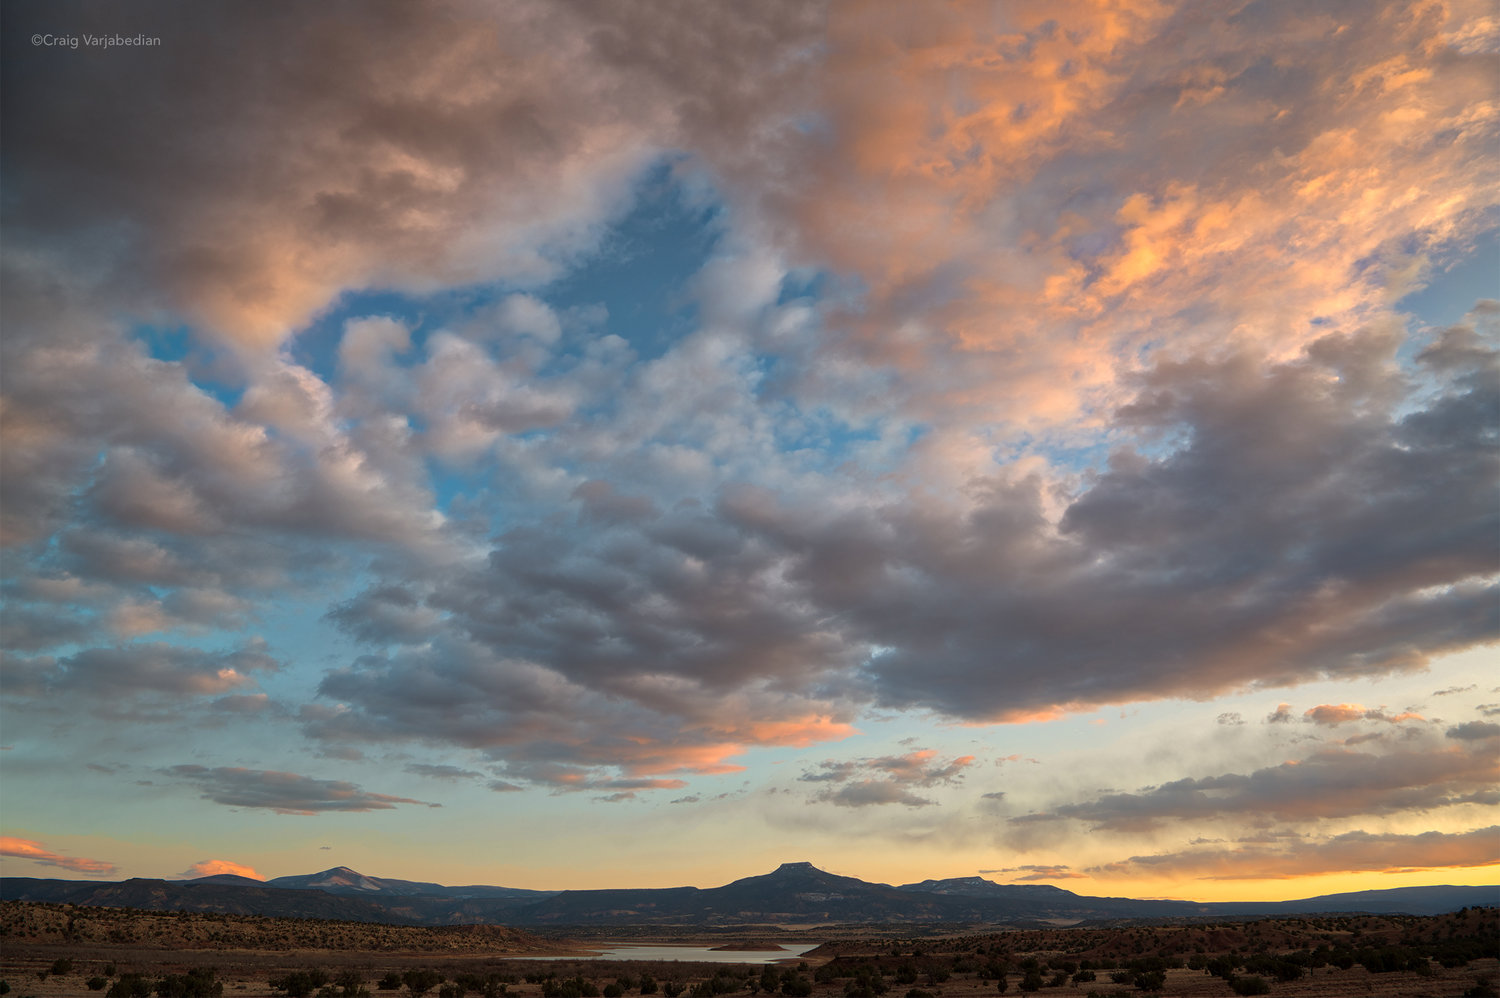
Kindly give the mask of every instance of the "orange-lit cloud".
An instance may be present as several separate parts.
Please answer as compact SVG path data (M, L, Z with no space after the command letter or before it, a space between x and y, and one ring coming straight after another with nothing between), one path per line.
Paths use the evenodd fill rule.
M1304 711L1304 717L1320 725L1335 726L1345 722L1359 720L1374 720L1395 723L1425 720L1420 714L1408 711L1393 715L1387 714L1380 708L1368 709L1358 704L1345 703L1334 705L1319 705Z
M1172 351L1251 345L1285 357L1332 323L1360 322L1420 281L1423 252L1476 237L1490 186L1471 142L1493 132L1496 113L1479 51L1456 41L1478 29L1464 4L1390 4L1352 23L1304 6L1264 9L1241 19L1219 9L1150 2L1112 5L1081 3L1011 4L983 19L964 4L917 12L898 3L840 4L831 13L828 95L834 135L799 211L803 234L828 258L862 276L875 303L849 318L854 345L938 386L933 415L990 416L1034 425L1079 418L1112 393L1118 375L1162 343Z
M824 742L841 740L859 733L852 725L827 716L811 715L800 719L756 721L750 724L749 731L753 744L805 747Z
M1500 825L1454 833L1433 831L1417 834L1350 832L1324 839L1299 838L1269 847L1252 846L1234 849L1205 849L1141 856L1088 869L1089 874L1102 877L1166 876L1224 880L1311 876L1330 873L1363 872L1385 873L1448 868L1474 868L1500 864Z
M1356 704L1341 704L1337 705L1322 705L1311 708L1305 712L1304 716L1319 724L1335 725L1345 721L1362 719L1365 715L1365 708Z
M267 879L250 866L226 860L217 859L197 862L178 876L186 878L197 878L221 875L233 875L261 881Z
M113 863L80 857L72 857L52 852L36 841L7 836L0 838L0 855L9 856L30 860L42 865L57 867L75 872L109 876L117 873L117 868Z

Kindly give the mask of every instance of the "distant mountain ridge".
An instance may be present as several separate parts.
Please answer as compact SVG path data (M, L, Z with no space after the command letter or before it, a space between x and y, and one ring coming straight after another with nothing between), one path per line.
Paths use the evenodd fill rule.
M557 892L483 885L461 886L456 887L437 884L367 876L349 868L340 866L314 874L278 877L264 882L252 881L237 877L233 879L271 888L314 889L336 894L395 896L488 897L499 898L537 898L549 896ZM199 878L195 883L218 878Z
M822 925L875 923L1016 925L1104 920L1308 914L1318 912L1438 914L1467 907L1500 905L1500 887L1412 887L1338 894L1280 902L1198 902L1091 897L1043 884L1006 885L976 877L929 880L894 887L825 872L806 862L785 863L770 873L744 878L719 887L542 891L486 885L452 886L368 876L346 867L264 881L224 874L181 881L135 879L119 882L0 878L0 898L111 907L199 911L425 925L502 924L521 926L651 925L713 927L778 924Z

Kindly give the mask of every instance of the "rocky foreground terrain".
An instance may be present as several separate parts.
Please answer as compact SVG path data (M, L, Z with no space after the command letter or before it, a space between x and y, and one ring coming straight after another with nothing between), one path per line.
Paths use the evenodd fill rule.
M734 994L774 994L802 998L956 998L1035 993L1060 996L1218 996L1266 994L1296 998L1315 996L1495 996L1500 977L1500 908L1474 908L1439 916L1330 916L1018 930L921 938L841 938L781 966L589 961L560 941L498 926L427 927L0 902L0 974L10 995L21 996L259 996L476 995L516 998L704 998ZM547 953L564 955L545 961L518 959Z

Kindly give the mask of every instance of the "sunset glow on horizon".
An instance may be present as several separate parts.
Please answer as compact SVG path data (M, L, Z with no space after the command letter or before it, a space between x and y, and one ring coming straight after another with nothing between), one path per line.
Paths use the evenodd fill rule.
M0 867L6 876L110 879L234 874L260 880L344 865L375 877L541 889L714 886L794 861L884 884L973 875L1094 895L1252 901L1389 887L1500 882L1500 343L1500 17L1482 0L806 2L60 3L14 0L3 15L3 243L0 247L0 679Z

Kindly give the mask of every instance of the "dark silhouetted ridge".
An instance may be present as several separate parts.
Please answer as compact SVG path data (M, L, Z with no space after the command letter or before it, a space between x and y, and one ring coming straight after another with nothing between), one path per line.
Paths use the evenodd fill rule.
M788 862L765 874L743 878L713 889L690 887L549 892L481 885L458 887L374 877L343 867L260 882L227 874L184 881L134 879L118 882L0 878L0 898L109 907L212 912L430 925L477 924L589 926L632 925L707 927L779 924L903 924L1034 925L1099 920L1305 914L1315 912L1437 914L1500 903L1500 888L1435 886L1357 892L1281 902L1219 903L1087 897L1047 884L998 884L978 876L931 880L896 887L829 873L808 862Z

